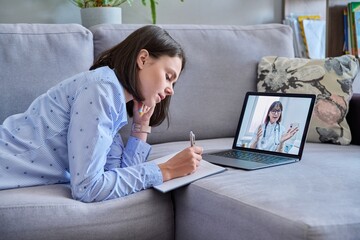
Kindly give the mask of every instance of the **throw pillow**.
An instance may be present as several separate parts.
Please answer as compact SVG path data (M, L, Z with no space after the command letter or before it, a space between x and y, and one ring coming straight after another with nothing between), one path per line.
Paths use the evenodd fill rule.
M270 56L263 57L258 66L258 80L257 87L258 91L269 92L298 93L307 93L316 94L317 98L311 120L307 141L332 143L345 145L351 143L351 133L346 118L348 111L349 102L353 94L352 87L353 80L358 72L359 64L357 59L351 55L344 55L344 56L322 59L312 59L290 58Z

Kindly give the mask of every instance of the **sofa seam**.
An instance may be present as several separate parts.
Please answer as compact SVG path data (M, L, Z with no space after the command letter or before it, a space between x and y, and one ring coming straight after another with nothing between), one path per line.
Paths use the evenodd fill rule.
M191 24L182 24L183 28L176 28L174 25L170 24L159 24L158 26L165 29L166 30L181 30L196 31L203 30L216 31L220 30L233 31L250 31L281 29L291 30L292 29L288 26L283 24L277 23L279 24L273 23L275 24L265 24L265 26L257 25L200 25L195 25L199 28L186 28L192 26ZM112 28L108 26L114 26L112 25L105 25L107 24L103 25L102 26L101 30L98 28L89 29L90 32L95 33L99 31L111 31L117 30L122 31L131 31L131 32L143 26L145 26L145 24L134 24L128 25L132 28Z
M45 35L43 36L52 35L64 35L79 34L84 35L86 36L91 34L91 32L87 31L82 32L76 31L70 32L63 32L45 33L47 32L41 33L33 33L15 32L0 32L0 35L25 35L34 36L38 36Z
M278 29L285 29L290 30L289 28L284 26L284 27L258 28L253 28L245 29L247 28L241 29L234 29L216 28L207 28L191 29L181 28L183 29L177 28L165 28L165 30L177 30L190 31L194 31L198 32L199 30L214 31L228 31L232 32L253 31L260 31ZM103 29L100 31L127 31L132 32L137 29L136 28L132 29L116 29L106 28L108 29ZM97 30L95 29L92 34L96 34Z
M26 208L30 208L28 207L35 208L55 208L60 206L65 207L74 207L85 206L89 204L94 205L100 205L107 204L108 200L107 201L95 202L86 203L72 199L73 198L65 198L71 200L76 201L76 203L72 204L58 204L44 205L40 204L35 206L32 204L25 204L13 205L15 206L7 205L10 207L8 207L5 205L0 206L0 209L9 209ZM123 198L119 198L117 199L110 199L113 200L124 200Z
M11 210L18 209L27 209L29 208L34 209L51 208L68 207L73 207L71 208L80 207L77 205L69 205L65 204L49 205L39 205L35 206L30 204L28 205L20 205L8 207L4 206L5 205L1 206L0 205L0 209L4 210L7 209Z

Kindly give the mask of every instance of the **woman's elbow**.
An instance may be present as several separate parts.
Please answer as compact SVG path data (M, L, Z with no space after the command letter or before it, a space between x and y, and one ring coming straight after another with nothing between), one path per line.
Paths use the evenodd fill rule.
M95 202L96 202L96 200L95 198L90 195L92 195L89 190L88 191L86 186L72 186L71 188L72 198L75 200L86 203Z

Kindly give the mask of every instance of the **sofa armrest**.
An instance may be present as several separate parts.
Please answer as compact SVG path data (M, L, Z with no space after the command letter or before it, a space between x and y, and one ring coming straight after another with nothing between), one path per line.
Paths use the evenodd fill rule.
M352 144L360 145L360 131L359 124L358 124L360 121L360 93L354 93L352 99L350 100L349 107L349 111L347 116L347 120L351 131L352 137L351 145Z

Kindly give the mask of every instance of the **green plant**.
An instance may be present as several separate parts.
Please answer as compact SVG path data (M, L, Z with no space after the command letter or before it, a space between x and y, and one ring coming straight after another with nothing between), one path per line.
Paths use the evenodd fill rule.
M155 24L156 24L156 20L157 16L156 11L156 5L159 3L155 0L149 0L150 4L152 19L152 23ZM146 0L142 0L142 3L145 7L146 5ZM184 2L184 0L179 0L182 2Z
M131 5L132 0L70 0L72 3L81 8L101 7L116 7L126 2Z
M77 6L81 8L100 7L116 7L126 2L131 6L131 4L133 0L68 0L70 1ZM155 0L148 0L150 4L151 13L152 19L152 24L156 24L157 13L156 12L156 5L159 3ZM141 0L143 5L147 7L147 0ZM184 0L179 1L184 2Z

